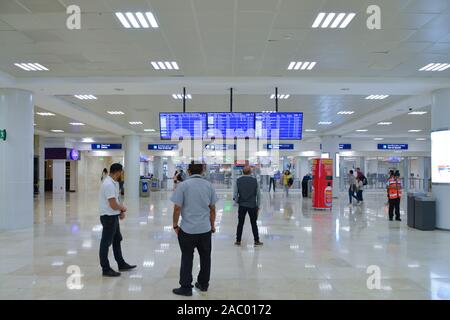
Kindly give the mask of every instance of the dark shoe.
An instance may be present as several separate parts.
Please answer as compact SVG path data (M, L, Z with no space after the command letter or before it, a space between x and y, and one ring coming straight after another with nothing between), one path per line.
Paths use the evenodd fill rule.
M241 242L240 241L236 241L234 244L237 246L240 246L241 244Z
M192 289L186 289L181 287L179 288L173 289L172 292L177 295L186 296L192 296Z
M393 218L389 218L389 221L393 221Z
M197 282L196 281L195 286L196 288L203 292L206 292L208 289L208 287L205 287L201 285Z
M129 271L137 267L135 266L137 265L130 265L126 263L126 264L119 266L119 271Z
M263 243L259 241L255 241L254 244L256 246L262 246L263 244Z
M118 277L122 274L118 272L117 272L112 269L110 269L106 271L102 271L104 272L102 273L104 277Z
M402 221L401 218L397 218L394 220L398 221Z

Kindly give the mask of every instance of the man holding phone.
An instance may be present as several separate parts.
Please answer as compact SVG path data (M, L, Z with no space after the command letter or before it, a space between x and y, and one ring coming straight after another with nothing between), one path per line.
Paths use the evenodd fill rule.
M181 287L172 290L175 295L192 296L192 281L193 255L196 247L200 257L200 269L195 287L201 291L206 292L209 286L211 263L211 241L212 235L215 231L215 205L217 201L217 197L215 191L210 182L203 177L204 165L201 163L196 163L192 162L188 168L189 177L184 181L179 184L172 195L171 200L174 204L173 219L173 228L177 235L182 255L181 257L180 282ZM180 226L179 223L180 216L182 217Z
M122 220L125 218L126 207L121 204L119 200L119 183L118 183L123 171L123 166L118 163L113 163L110 168L110 174L104 179L100 190L99 201L100 220L103 227L99 253L100 259L100 264L102 268L103 276L110 277L117 277L121 275L120 272L117 272L111 268L108 259L109 248L112 244L113 248L114 257L118 265L119 271L128 271L135 268L137 266L126 263L122 255L121 245L122 237L120 230L120 226L119 219Z

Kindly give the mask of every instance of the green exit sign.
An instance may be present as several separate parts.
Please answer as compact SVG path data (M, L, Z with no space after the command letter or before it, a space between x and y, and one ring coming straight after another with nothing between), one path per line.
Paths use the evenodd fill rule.
M5 141L7 136L7 134L6 129L2 129L4 130L0 130L0 140L1 140Z

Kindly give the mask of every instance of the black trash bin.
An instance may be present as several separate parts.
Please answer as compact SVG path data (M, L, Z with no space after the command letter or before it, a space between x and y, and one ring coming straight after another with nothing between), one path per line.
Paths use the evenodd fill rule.
M416 227L415 226L415 198L418 197L423 197L427 195L425 193L417 192L408 192L407 195L407 225L412 228Z
M414 228L425 231L435 230L436 226L436 202L435 198L431 197L415 197L414 220Z

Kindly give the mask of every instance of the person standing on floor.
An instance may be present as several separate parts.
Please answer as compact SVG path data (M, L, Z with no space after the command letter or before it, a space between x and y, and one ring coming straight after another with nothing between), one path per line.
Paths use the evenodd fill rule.
M291 187L293 183L293 179L291 174L289 170L285 170L282 179L286 197L290 196L289 195L289 190Z
M127 271L135 268L137 266L126 263L122 255L121 245L122 237L120 230L120 226L119 219L124 220L127 208L120 203L119 196L120 193L118 180L120 179L123 169L122 165L118 163L113 163L110 168L110 174L103 181L100 191L99 202L100 219L103 227L99 253L101 268L102 266L103 276L112 277L117 277L121 275L120 273L113 270L110 266L108 258L109 247L112 245L113 249L114 257L118 265L119 271Z
M188 170L189 177L178 185L172 195L171 200L174 204L173 219L173 228L177 235L181 253L180 283L181 287L172 290L175 295L192 296L192 281L193 255L196 247L200 257L200 270L195 287L204 293L208 290L210 278L211 260L211 241L212 235L215 231L215 215L216 217L215 205L218 199L212 184L203 177L204 165L201 163L192 163L189 165ZM182 219L180 225L178 225L181 214Z
M251 167L247 166L243 170L243 175L237 179L234 188L234 194L233 199L238 205L238 222L235 245L241 245L241 241L244 223L247 213L249 214L254 240L254 245L259 246L263 244L259 239L259 235L257 223L258 214L260 209L261 201L261 195L259 183L256 178L251 175Z
M389 205L389 220L393 222L394 212L395 210L395 221L401 221L400 214L400 202L402 194L402 188L399 170L394 173L393 174L391 170L391 176L387 182L387 189Z
M356 192L357 204L361 204L363 201L363 195L364 185L363 178L361 177L357 177L356 180Z
M301 183L302 185L302 195L304 198L308 197L308 183L310 179L311 181L311 176L308 174L306 174L303 178Z
M356 179L354 175L354 171L352 170L350 170L348 175L349 189L348 191L349 195L349 203L351 206L352 202L352 201L354 197L357 201L358 199L356 195L355 196L356 188Z
M275 194L276 189L275 191L275 184L276 180L275 176L276 172L275 171L270 175L269 182L269 194L273 185L273 190Z

